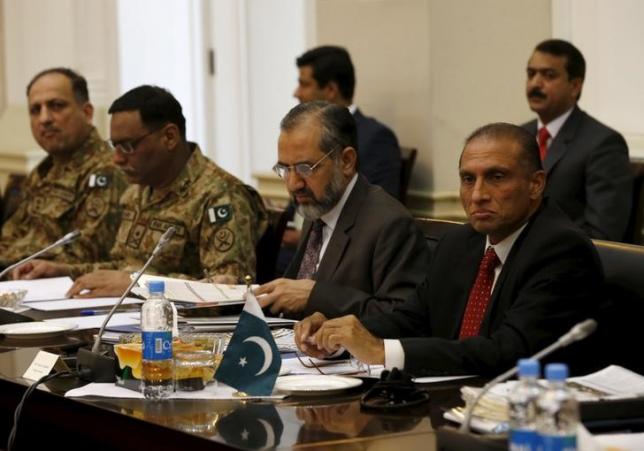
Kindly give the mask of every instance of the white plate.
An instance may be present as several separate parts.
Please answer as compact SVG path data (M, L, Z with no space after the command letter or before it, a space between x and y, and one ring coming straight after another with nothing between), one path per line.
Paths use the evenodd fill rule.
M361 379L343 376L333 375L292 375L290 376L278 377L276 383L276 389L282 392L297 395L322 395L338 393L361 385L363 382Z
M51 323L39 321L33 322L26 322L0 325L0 334L8 338L14 338L29 339L42 338L59 335L76 328L76 324L70 323Z

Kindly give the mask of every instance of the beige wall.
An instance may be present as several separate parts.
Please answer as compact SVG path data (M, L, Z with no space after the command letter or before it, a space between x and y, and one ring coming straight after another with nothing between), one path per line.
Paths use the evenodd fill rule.
M402 145L419 147L419 157L412 182L412 209L434 212L439 216L453 216L461 210L454 198L458 185L457 160L464 139L475 127L491 121L521 122L531 117L523 95L525 64L534 45L551 34L550 0L317 0L317 44L332 43L347 46L354 60L358 79L356 102L368 113L394 128Z

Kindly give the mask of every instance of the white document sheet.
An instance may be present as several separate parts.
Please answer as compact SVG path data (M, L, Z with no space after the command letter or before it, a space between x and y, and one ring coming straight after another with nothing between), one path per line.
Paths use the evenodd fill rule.
M644 396L644 376L643 376L617 365L611 365L603 369L585 376L569 378L567 382L573 382L610 395L620 397L627 397Z
M32 280L24 280L0 282L0 290L5 289L26 289L27 293L26 298L21 302L26 303L40 301L47 301L52 300L67 299L66 294L73 284L72 278L67 277L61 277L57 278L52 278Z
M64 397L79 397L90 396L118 398L144 399L143 394L139 392L118 386L113 383L91 383L82 387L68 391ZM171 394L169 399L231 399L238 400L242 399L234 394L238 391L222 383L208 384L204 390L196 391L178 391ZM282 399L286 396L280 393L279 395L263 396L248 396L243 399Z
M56 311L78 309L92 309L104 307L109 311L115 304L119 298L115 297L106 297L104 298L90 298L68 299L52 301L33 302L29 303L28 307L34 310L45 311ZM140 304L144 301L134 298L125 298L122 305L136 304ZM105 311L101 311L93 313L108 313ZM89 312L88 312L88 314L94 314Z
M87 329L100 328L107 315L102 315L69 317L44 320L47 322L67 324L77 324L76 330L82 330ZM115 326L138 325L140 322L140 314L137 312L121 312L119 313L115 313L108 323L109 326Z

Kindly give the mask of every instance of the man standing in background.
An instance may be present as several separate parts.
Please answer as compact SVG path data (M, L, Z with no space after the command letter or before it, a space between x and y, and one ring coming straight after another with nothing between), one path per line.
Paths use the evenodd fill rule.
M585 60L580 51L570 43L562 40L552 39L538 44L527 64L526 96L530 107L539 117L523 126L537 138L544 167L547 175L545 195L556 201L563 211L592 238L616 241L624 240L632 205L633 186L627 145L621 134L601 123L580 109L577 104L581 95L585 74Z
M394 197L399 197L401 160L399 146L395 134L385 125L370 117L364 116L353 102L355 83L354 67L349 54L345 48L334 46L322 46L309 50L295 60L299 71L298 86L293 95L302 103L314 100L322 100L349 108L356 122L358 138L357 149L360 166L359 170L371 184L378 185Z

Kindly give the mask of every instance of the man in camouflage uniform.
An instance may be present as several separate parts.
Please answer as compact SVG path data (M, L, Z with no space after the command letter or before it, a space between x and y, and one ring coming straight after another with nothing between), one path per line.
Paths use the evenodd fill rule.
M49 262L36 262L25 277L67 274L74 275L94 271L76 280L70 294L74 295L89 289L89 296L117 295L122 293L129 283L129 272L139 270L149 256L163 233L172 225L176 228L175 234L149 267L148 272L183 278L203 278L205 274L215 280L236 282L248 274L253 275L255 271L255 246L267 225L266 213L263 207L240 181L203 156L198 146L185 140L185 121L180 105L170 93L161 88L150 86L141 86L128 92L115 101L110 108L111 117L111 142L115 148L114 161L133 183L121 198L122 218L115 244L110 253L111 261L80 265L53 265Z
M87 84L84 78L70 69L54 68L41 72L34 77L27 87L27 94L31 128L33 136L40 146L49 154L28 176L23 187L19 208L3 225L0 240L0 266L5 267L40 250L74 229L80 230L81 236L74 243L52 251L51 257L59 261L72 263L105 259L114 241L114 236L119 224L118 200L126 185L123 174L112 162L112 155L106 142L102 140L92 125L93 107L89 100Z

